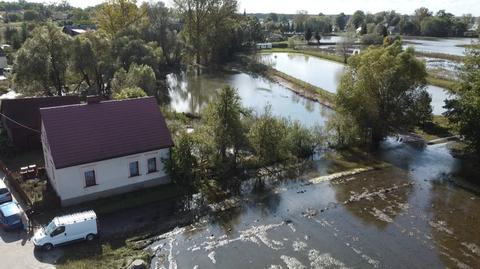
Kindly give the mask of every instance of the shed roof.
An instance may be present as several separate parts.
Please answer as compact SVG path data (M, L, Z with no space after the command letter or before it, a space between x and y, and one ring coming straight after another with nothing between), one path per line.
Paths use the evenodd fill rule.
M54 97L36 97L30 98L8 99L1 100L1 113L21 124L36 130L40 130L41 124L39 108L69 105L80 103L80 98L77 96L56 96ZM6 119L5 123L7 128L15 128L17 127L22 128L18 124Z
M172 139L164 118L158 106L155 98L150 97L119 101L106 101L102 102L41 109L42 121L55 167L58 169L105 160L145 152L166 148L173 146Z

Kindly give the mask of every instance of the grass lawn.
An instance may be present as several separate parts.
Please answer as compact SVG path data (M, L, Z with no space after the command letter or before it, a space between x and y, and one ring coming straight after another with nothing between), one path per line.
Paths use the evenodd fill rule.
M429 141L441 138L450 137L456 135L453 131L447 118L443 116L434 116L432 123L428 124L422 128L418 127L413 131L427 141Z
M123 194L87 202L77 205L63 208L55 207L44 207L35 218L36 221L41 224L47 224L53 217L67 214L89 210L94 210L98 216L105 215L123 210L144 206L152 203L179 197L185 194L185 190L177 184L170 184L168 185L161 185Z
M456 82L451 80L449 80L442 78L437 77L431 74L430 73L427 77L427 83L429 84L454 91L455 90Z

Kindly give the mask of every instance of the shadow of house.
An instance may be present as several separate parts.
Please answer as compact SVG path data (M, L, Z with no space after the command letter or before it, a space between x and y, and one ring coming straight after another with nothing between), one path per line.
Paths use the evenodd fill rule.
M40 131L41 127L40 108L52 107L76 104L80 104L80 98L77 96L60 96L58 97L42 97L13 99L5 99L1 101L0 114L2 123L10 140L17 149L24 150L41 149Z

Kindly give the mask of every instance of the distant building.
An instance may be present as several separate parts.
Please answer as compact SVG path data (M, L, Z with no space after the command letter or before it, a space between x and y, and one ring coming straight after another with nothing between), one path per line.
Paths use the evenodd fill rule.
M76 96L62 96L58 97L42 97L13 99L7 99L1 100L0 115L3 126L7 133L10 140L16 148L26 150L36 149L41 147L40 133L39 133L41 125L40 114L40 108L77 104L80 104L80 98Z
M65 34L67 34L71 36L74 36L85 33L88 30L78 26L64 26L62 30Z
M162 184L169 184L170 180L165 171L163 160L169 158L173 142L164 118L158 106L156 99L152 97L133 99L121 101L109 101L101 102L97 97L89 97L86 104L74 105L41 109L42 125L42 140L46 171L51 185L59 197L63 206L74 204Z
M272 43L257 43L256 45L257 49L271 49L273 47Z

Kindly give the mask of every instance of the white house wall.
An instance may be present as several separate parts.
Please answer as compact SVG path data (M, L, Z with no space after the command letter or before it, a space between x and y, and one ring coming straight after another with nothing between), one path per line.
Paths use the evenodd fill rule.
M169 183L170 181L164 169L164 164L162 160L169 158L170 148L117 158L76 166L55 170L54 175L56 183L56 190L62 201L62 205L100 198L115 194L134 190L149 186ZM96 182L95 186L86 187L85 183L84 172L94 170ZM135 177L130 178L129 164L134 161L138 161L140 175ZM152 173L148 173L147 163L149 158L156 157L157 165L157 172Z
M44 158L45 168L45 170L52 186L55 191L57 191L57 187L55 177L55 171L52 156L51 158L51 153L49 144L47 138L45 134L45 130L42 121L41 130L41 139Z

